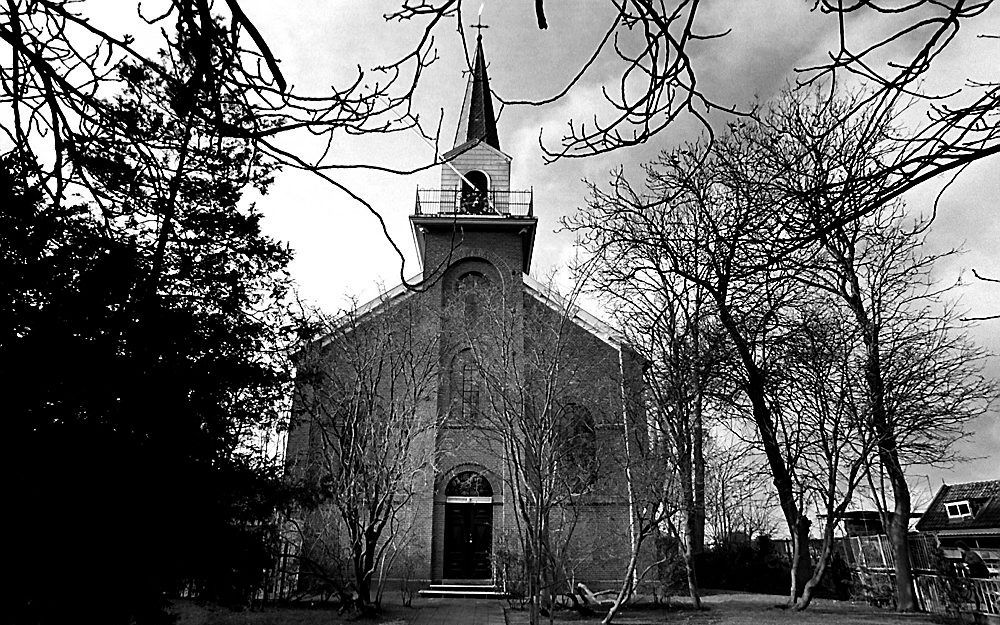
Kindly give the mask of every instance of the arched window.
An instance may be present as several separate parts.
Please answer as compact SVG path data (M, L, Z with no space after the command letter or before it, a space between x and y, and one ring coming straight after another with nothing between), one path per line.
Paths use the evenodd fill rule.
M487 479L479 473L472 471L464 471L459 473L450 480L446 487L445 495L448 497L492 497L493 493L492 487Z
M457 419L459 423L474 421L480 415L481 395L481 386L483 382L483 375L468 349L457 354L452 365L452 416Z
M471 360L467 360L463 362L462 371L462 395L461 400L462 418L471 420L479 416L480 399L480 391L481 377L478 367Z
M486 174L480 171L469 171L464 176L462 182L461 205L461 211L465 213L474 214L480 214L492 212L489 202L489 183Z
M596 479L599 465L597 444L596 425L591 411L580 403L568 402L561 406L559 417L560 464L572 491L576 493L583 493L590 489Z
M477 318L481 312L483 296L483 292L489 283L487 278L481 273L477 271L469 271L459 277L455 284L455 290L458 301L462 304L466 321L471 321Z

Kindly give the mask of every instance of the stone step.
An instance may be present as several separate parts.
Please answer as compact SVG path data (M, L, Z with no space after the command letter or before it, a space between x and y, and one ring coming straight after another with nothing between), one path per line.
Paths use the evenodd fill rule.
M425 597L475 598L484 599L500 599L506 597L506 593L499 591L495 585L477 584L432 584L429 588L419 590L418 595Z

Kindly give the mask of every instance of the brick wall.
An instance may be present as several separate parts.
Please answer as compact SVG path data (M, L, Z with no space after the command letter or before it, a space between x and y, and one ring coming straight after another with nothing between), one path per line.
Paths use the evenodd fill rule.
M559 517L575 519L569 566L572 577L596 589L609 587L622 577L629 552L629 516L622 464L614 460L622 455L624 420L637 431L644 421L639 401L642 363L633 352L613 346L579 326L567 325L570 346L561 382L568 398L587 404L596 421L598 451L605 463L595 491L579 499L574 509L558 511ZM424 268L429 271L450 258L440 277L426 291L409 295L409 303L421 310L421 332L440 336L439 381L435 395L419 407L428 422L448 414L453 397L449 368L464 328L455 327L447 309L455 293L455 279L467 270L483 273L502 296L496 299L511 310L515 324L514 334L525 353L541 339L541 333L559 321L559 315L526 291L521 279L524 239L515 230L462 230L457 242L446 227L425 233ZM421 476L421 486L400 516L406 539L400 541L401 554L387 573L391 579L406 574L420 584L443 578L444 488L451 476L461 470L476 470L487 476L494 490L493 538L495 547L503 532L515 528L514 509L505 483L506 473L498 447L487 444L482 431L467 427L444 427L413 442L414 453L437 456L435 470ZM311 432L309 419L300 414L288 435L289 472L301 474L319 439ZM489 173L496 188L509 185L509 161L498 159L492 148L481 144L456 158L456 163L471 168L494 167ZM337 362L320 360L319 365L334 370ZM642 560L652 562L652 541ZM447 187L449 168L444 168L441 185ZM298 388L296 397L308 395L308 388Z

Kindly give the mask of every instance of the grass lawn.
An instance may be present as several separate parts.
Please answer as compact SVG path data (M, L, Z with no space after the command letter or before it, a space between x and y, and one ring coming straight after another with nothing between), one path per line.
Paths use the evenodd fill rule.
M694 611L688 598L676 598L668 608L644 606L622 611L614 621L621 625L639 625L671 623L734 625L800 624L805 625L833 624L840 625L929 625L936 622L927 614L904 615L876 609L857 603L816 599L805 613L776 607L786 599L780 596L733 593L706 595L703 600L707 609L699 612ZM193 601L181 600L173 603L172 612L178 615L177 625L320 625L355 624L406 625L414 623L432 625L440 621L476 625L481 617L463 600L426 600L417 598L412 609L389 602L382 616L375 620L359 619L350 615L338 615L335 607L273 607L252 611L234 611ZM585 618L573 612L558 612L555 621L562 624L597 624L604 614ZM507 625L527 625L526 611L506 610ZM507 605L503 602L491 602L489 612L495 604L497 612Z
M338 615L336 607L322 606L313 608L307 607L269 607L259 610L235 611L209 604L188 600L175 600L169 611L178 616L177 625L331 625L343 623L358 623L388 625L404 625L407 621L405 612L409 610L400 606L389 606L381 617L373 620L353 618L349 615Z
M786 597L775 595L761 595L737 593L709 594L702 598L706 609L699 612L694 610L687 597L675 598L670 608L658 608L641 606L633 610L622 610L613 622L620 625L640 625L670 623L716 624L723 625L764 625L785 623L807 625L831 624L842 625L930 625L941 621L935 621L929 614L900 614L868 607L862 603L826 600L814 600L807 611L801 612L778 607L786 601ZM568 615L564 618L556 618L557 622L588 624L601 623L602 615L586 618L575 615ZM508 625L527 625L527 615L521 612L508 612Z

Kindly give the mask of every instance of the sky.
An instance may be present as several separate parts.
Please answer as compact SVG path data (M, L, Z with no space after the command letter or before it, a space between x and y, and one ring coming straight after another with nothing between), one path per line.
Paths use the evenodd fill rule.
M364 300L399 282L400 261L382 235L379 222L349 196L309 174L285 170L264 197L247 196L265 214L265 232L289 244L296 254L290 270L304 299L331 313L346 307L349 296ZM560 271L574 255L572 234L558 231L561 220L587 201L585 179L600 183L618 166L638 180L640 164L680 141L694 138L698 127L686 118L647 144L603 156L544 164L538 138L554 147L567 121L589 119L600 107L601 87L616 80L616 64L600 59L567 97L547 106L502 107L498 122L501 149L512 157L512 189L533 189L539 226L532 271L537 277ZM835 42L835 21L812 10L813 0L704 0L699 15L702 33L730 31L724 38L694 45L692 58L702 90L718 103L742 106L755 97L766 100L796 78L795 69L822 62ZM401 0L300 0L294 1L242 0L241 5L268 41L289 83L315 93L352 79L358 67L370 68L392 60L411 47L419 32L415 23L387 23L382 15L397 8ZM505 99L543 98L559 92L589 55L607 27L610 3L605 0L547 1L549 30L537 30L532 1L474 0L464 5L466 27L472 24L481 3L485 51L492 90ZM977 315L1000 313L1000 288L973 280L970 269L1000 277L1000 219L996 218L995 198L1000 197L1000 159L971 166L943 195L928 245L935 251L961 246L966 252L938 266L940 280L962 280L960 305ZM414 111L433 128L442 114L442 151L451 148L466 82L464 49L454 20L437 28L435 44L439 59L426 70L414 101ZM416 187L436 188L439 174L437 168L404 177L359 169L339 173L337 179L365 198L384 218L390 234L405 254L404 275L411 276L419 271L407 217L413 210ZM995 7L963 31L937 63L924 87L942 92L962 87L965 77L988 79L1000 60L1000 40L978 37L982 33L1000 33L1000 8ZM949 469L916 470L915 486L936 489L941 483L1000 478L1000 421L996 407L973 424L975 434L960 449L974 460ZM332 159L342 163L371 163L401 169L423 166L433 158L433 150L412 131L394 135L344 138L333 146ZM942 182L917 189L906 198L910 211L929 213ZM878 33L887 23L862 16L853 18L849 35L855 43ZM973 329L973 336L983 347L1000 354L1000 320ZM110 0L90 0L96 11L129 24ZM987 373L1000 377L1000 361L992 357ZM466 30L471 50L475 31Z

